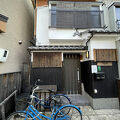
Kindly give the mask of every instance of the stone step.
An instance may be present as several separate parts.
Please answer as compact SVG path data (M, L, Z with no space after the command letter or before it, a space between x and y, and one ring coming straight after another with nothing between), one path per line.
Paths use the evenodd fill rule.
M88 99L86 97L79 94L69 94L71 95L67 95L71 100L72 104L79 106L86 106L90 105L90 103Z

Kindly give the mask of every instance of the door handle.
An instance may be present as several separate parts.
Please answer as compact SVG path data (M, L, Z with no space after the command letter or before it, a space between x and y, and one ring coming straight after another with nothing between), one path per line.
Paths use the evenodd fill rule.
M79 81L80 80L79 77L79 68L77 68L77 80Z

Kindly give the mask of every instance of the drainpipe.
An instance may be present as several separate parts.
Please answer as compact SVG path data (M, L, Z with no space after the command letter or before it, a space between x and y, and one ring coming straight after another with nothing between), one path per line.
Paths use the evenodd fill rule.
M90 40L91 40L95 33L93 32L92 32L90 37L87 41L86 44L86 48L88 48L88 45L87 45Z

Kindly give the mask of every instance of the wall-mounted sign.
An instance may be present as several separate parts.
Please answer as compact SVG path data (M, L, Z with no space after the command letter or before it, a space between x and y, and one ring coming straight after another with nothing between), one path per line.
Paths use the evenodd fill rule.
M97 65L93 65L91 66L92 72L93 73L97 73Z
M98 66L98 70L100 73L101 69L101 66Z

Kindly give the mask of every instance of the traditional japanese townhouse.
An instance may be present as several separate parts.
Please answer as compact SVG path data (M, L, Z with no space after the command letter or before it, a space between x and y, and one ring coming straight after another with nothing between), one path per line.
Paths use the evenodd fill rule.
M32 0L35 9L34 26L34 37L33 46L29 47L31 54L31 83L34 83L36 79L41 79L41 84L57 85L57 90L67 94L71 94L78 95L78 94L85 95L89 99L90 103L95 109L102 108L115 108L119 106L118 100L116 79L118 76L118 69L116 47L116 41L119 37L119 33L116 22L116 15L114 10L111 15L112 7L116 4L112 4L109 7L108 1L86 0ZM85 91L83 93L82 82L84 87ZM104 104L106 100L108 104ZM115 16L114 21L112 16Z

